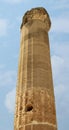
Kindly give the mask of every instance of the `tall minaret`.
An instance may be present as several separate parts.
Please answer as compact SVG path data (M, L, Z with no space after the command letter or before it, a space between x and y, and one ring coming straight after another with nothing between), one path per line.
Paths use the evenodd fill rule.
M54 93L52 77L51 65L50 56L49 40L48 36L48 32L50 28L51 24L49 16L47 12L44 8L35 8L31 10L26 12L23 18L21 26L21 36L20 55L18 73L17 89L16 94L16 109L14 125L14 130L57 130L56 119L55 102L54 97Z

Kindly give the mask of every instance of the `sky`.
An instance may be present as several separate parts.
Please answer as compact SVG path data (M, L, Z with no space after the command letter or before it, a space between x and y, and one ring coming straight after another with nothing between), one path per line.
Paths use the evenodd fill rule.
M16 86L17 78L18 64L20 45L20 27L22 18L25 12L30 9L34 7L44 7L47 11L48 12L52 23L51 28L49 32L49 36L50 46L52 71L54 88L55 99L57 118L57 122L58 130L68 130L69 128L69 0L34 0L36 1L30 0L0 0L0 130L13 130L14 128L14 121L15 101Z

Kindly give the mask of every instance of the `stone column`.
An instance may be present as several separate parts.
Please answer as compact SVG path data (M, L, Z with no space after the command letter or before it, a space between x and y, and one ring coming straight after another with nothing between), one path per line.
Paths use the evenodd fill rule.
M55 107L54 92L53 85L51 68L50 53L49 43L48 32L50 28L51 24L49 16L47 12L44 8L35 8L31 10L27 12L26 12L23 18L21 26L21 38L20 53L20 57L19 66L17 87L16 100L16 110L14 126L14 130L57 130L56 121L56 114Z

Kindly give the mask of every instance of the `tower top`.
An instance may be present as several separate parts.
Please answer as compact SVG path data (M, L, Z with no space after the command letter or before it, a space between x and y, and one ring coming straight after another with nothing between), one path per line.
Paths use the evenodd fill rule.
M40 7L36 8L33 8L25 13L22 20L21 28L22 30L22 26L29 22L33 20L37 20L36 19L40 20L46 24L47 28L47 30L49 30L51 25L51 22L48 14L46 10L44 9L46 8Z

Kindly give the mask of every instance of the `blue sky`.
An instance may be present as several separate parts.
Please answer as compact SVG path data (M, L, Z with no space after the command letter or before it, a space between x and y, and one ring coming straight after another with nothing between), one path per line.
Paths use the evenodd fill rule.
M45 7L49 14L51 19L52 24L51 28L49 32L50 47L51 53L51 58L52 68L54 87L55 98L56 104L57 120L58 126L58 130L68 130L69 128L69 0L46 0L48 1L42 0L34 0L36 1L30 0L0 0L0 130L13 130L14 120L14 115L15 97L15 93L17 76L18 64L19 51L20 45L20 31L21 19L25 12L30 9L34 7Z

